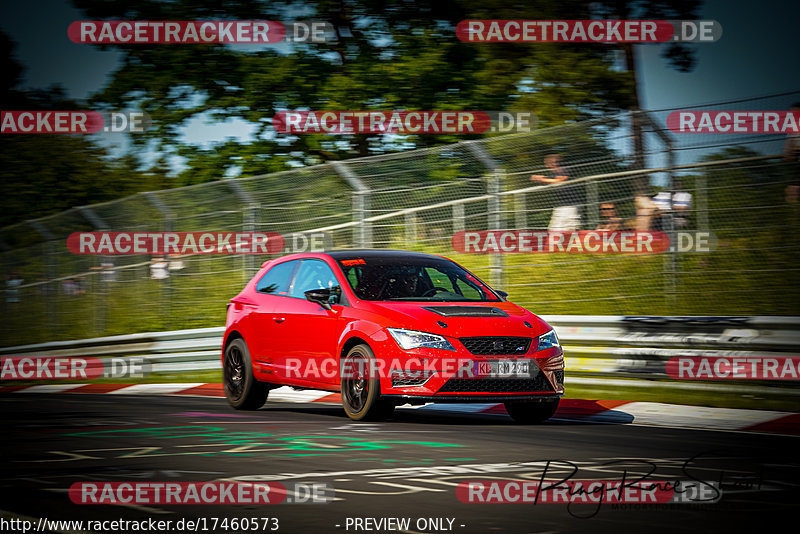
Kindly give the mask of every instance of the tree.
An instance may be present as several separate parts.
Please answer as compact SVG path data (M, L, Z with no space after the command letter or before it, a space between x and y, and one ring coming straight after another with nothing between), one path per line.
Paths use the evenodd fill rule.
M0 192L4 208L0 214L0 227L66 210L74 207L113 199L142 190L163 188L168 184L158 177L149 179L137 170L139 162L133 157L112 158L107 149L98 145L90 138L79 135L49 134L4 134L0 140ZM63 89L56 86L45 90L23 90L19 87L22 81L23 67L13 58L14 44L5 34L0 33L0 59L2 71L7 74L0 86L0 110L73 110L82 109L78 103L66 98Z
M212 178L208 172L216 168L218 177L234 166L244 174L257 174L303 165L395 150L396 141L383 135L275 135L270 122L277 111L285 109L373 109L534 110L539 116L541 125L556 124L629 108L631 89L628 75L614 69L613 50L604 45L512 44L477 44L460 42L454 35L457 22L471 18L500 18L565 19L587 11L586 1L532 1L522 8L497 0L432 0L413 2L402 0L323 0L297 4L304 15L296 16L286 5L243 0L227 2L222 9L217 3L182 0L171 2L105 2L97 0L72 0L91 19L190 20L216 19L329 20L336 28L337 40L321 44L294 44L281 48L248 48L209 44L160 46L120 45L124 60L105 88L95 95L94 101L119 106L135 102L149 113L158 126L137 140L140 146L153 139L162 149L184 156L190 169L200 165L202 173L182 173L191 182ZM244 143L230 138L202 150L181 140L182 129L189 119L200 116L220 121L235 117L256 125L252 140ZM424 147L462 140L464 136L422 135L406 137L404 147Z
M677 20L689 20L698 18L702 0L606 0L591 3L591 14L596 17L610 19ZM631 123L634 156L633 167L637 169L645 168L643 127L641 115L641 98L640 93L642 82L640 78L636 56L637 45L629 43L620 44L624 57L625 68L630 75L633 90L631 104L628 109L632 112ZM682 72L689 72L695 64L694 49L684 44L673 42L664 48L662 55L672 67Z

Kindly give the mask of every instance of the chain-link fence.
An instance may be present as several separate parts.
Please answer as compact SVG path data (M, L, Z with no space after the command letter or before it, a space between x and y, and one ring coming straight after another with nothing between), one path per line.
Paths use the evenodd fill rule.
M225 304L269 256L94 256L70 254L66 246L67 236L76 231L267 231L285 234L327 232L335 248L396 248L448 255L497 287L509 292L511 300L542 314L767 315L800 315L797 231L800 227L800 205L786 201L786 187L798 183L798 164L781 161L782 136L675 134L664 129L668 110L639 114L644 133L644 161L632 157L629 114L508 136L500 136L432 148L344 161L255 177L223 180L184 188L139 194L104 204L88 206L0 229L0 255L4 276L2 345L217 325L224 321ZM553 224L554 212L566 203L576 209L568 214L577 229L608 227L660 231L703 230L712 232L719 241L713 252L646 254L479 254L454 252L451 239L456 232L512 229L545 230ZM800 97L798 93L729 104L726 109L786 109ZM554 174L545 159L554 153L571 179L551 185L531 180L531 176Z

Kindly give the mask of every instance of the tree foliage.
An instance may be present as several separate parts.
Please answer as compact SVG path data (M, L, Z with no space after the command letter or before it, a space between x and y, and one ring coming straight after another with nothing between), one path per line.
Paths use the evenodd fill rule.
M4 134L0 140L0 195L3 199L3 209L0 213L0 227L9 225L79 206L118 198L138 191L168 187L170 183L165 174L142 173L138 170L140 162L132 155L113 159L107 149L95 143L93 138L81 135L53 134ZM0 83L0 110L76 110L85 108L66 97L63 89L57 86L41 90L22 90L23 68L13 57L14 43L4 34L0 33L0 58L2 71L7 74Z
M455 38L455 25L463 19L560 19L588 17L590 2L570 0L562 2L540 0L518 3L495 0L323 0L290 4L239 0L224 3L177 0L172 2L73 0L89 19L189 20L220 19L318 20L331 22L336 28L337 40L320 44L293 43L276 46L230 45L119 45L124 60L105 87L95 95L95 101L118 106L136 103L151 115L158 127L138 139L141 146L153 139L162 150L185 157L188 167L181 177L182 183L198 183L235 167L247 176L291 167L397 150L398 139L380 135L279 135L272 130L271 119L277 111L289 109L374 110L530 110L537 113L541 127L628 108L633 90L630 75L615 68L616 50L605 45L547 44L466 44ZM251 140L219 139L202 148L184 141L183 132L189 120L198 116L217 122L236 117L257 126ZM464 136L420 135L403 138L403 148L424 147L461 140Z

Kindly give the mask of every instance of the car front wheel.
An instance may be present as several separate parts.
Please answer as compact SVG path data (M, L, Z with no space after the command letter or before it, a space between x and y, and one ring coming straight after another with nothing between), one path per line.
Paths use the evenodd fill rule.
M554 415L559 405L560 397L553 399L545 399L533 401L519 402L508 402L504 403L506 410L513 420L520 424L537 424L545 421Z
M350 350L342 361L341 372L341 394L343 407L348 417L354 421L369 420L374 421L386 419L392 414L395 406L389 401L380 397L380 382L377 374L374 355L369 346L362 344L354 347Z
M227 346L224 354L223 367L223 381L226 398L232 407L239 410L257 410L266 402L269 391L268 385L255 379L253 375L251 361L248 349L242 338L231 341Z

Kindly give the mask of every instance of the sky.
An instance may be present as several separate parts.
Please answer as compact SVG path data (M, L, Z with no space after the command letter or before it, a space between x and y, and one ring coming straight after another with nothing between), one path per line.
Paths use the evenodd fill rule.
M700 18L717 20L723 27L723 37L716 43L697 44L697 64L690 73L682 73L672 69L660 55L663 45L643 45L638 47L641 81L642 108L657 109L708 104L800 89L800 71L797 60L800 41L796 24L800 17L800 3L783 0L762 0L758 2L744 2L740 0L705 0ZM25 87L39 88L58 83L63 86L71 98L84 99L102 87L119 62L119 54L112 50L100 50L92 46L74 43L67 38L66 29L71 22L85 18L66 0L36 0L24 2L3 2L0 8L0 28L17 43L16 57L26 67ZM246 138L254 128L240 120L230 120L224 123L208 124L201 118L195 118L184 129L186 141L203 144L230 136ZM110 142L125 145L123 136L112 137Z

